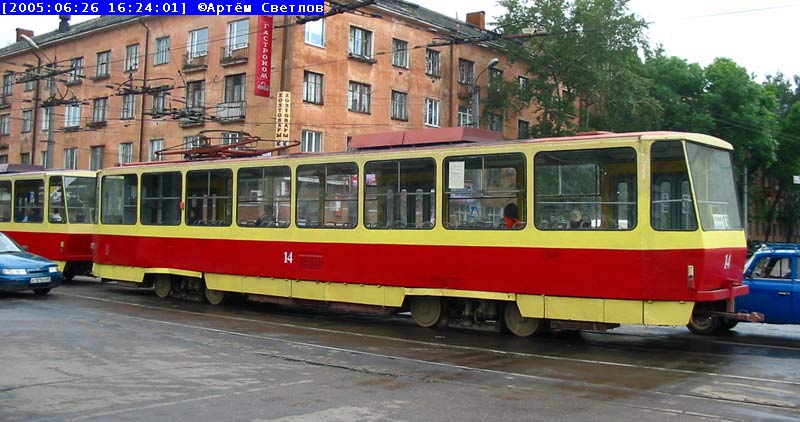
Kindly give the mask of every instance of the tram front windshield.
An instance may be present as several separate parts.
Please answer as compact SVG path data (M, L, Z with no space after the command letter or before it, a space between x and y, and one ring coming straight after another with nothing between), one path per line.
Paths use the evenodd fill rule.
M718 230L742 230L738 197L735 186L731 152L698 144L686 142L686 151L702 228L707 231Z

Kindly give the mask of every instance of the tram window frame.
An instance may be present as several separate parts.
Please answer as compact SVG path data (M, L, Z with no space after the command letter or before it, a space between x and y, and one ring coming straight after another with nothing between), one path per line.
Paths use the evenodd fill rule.
M692 232L699 229L695 207L694 198L683 141L677 140L655 141L650 147L650 219L651 227L657 231L669 231ZM671 199L672 194L680 192L681 199ZM678 180L679 184L674 183L676 177L681 177L682 174L683 178ZM668 180L663 175L670 175L672 180ZM672 170L669 174L661 170ZM664 152L659 151L658 148L665 148ZM675 155L679 152L679 156Z
M533 161L534 175L534 221L537 229L545 231L578 231L582 230L603 231L632 231L638 226L638 195L637 152L634 147L620 147L541 151L536 154Z
M740 202L738 192L735 185L732 151L686 141L685 146L687 160L692 179L692 187L701 226L704 231L742 230L743 225L740 213Z
M181 224L182 214L180 207L182 195L183 178L181 172L177 171L169 172L150 172L141 174L140 214L139 218L142 225L159 226L177 226ZM149 193L148 189L153 189L157 192Z
M15 221L21 223L42 223L44 220L43 215L45 200L45 181L42 179L24 179L14 181L14 201L15 203L14 216Z
M368 229L398 229L429 230L435 227L436 200L436 161L431 158L405 159L370 161L365 163L363 183L365 191L363 209L364 226ZM381 188L387 189L384 193L380 192ZM427 188L427 192L420 186Z
M104 175L101 179L101 201L100 220L102 224L111 225L135 225L138 219L138 176L135 174L115 174L113 175Z
M184 224L194 226L208 226L227 227L232 225L233 195L233 173L231 169L203 169L186 171L186 190L184 202Z
M64 185L62 176L58 175L59 176L50 176L48 179L48 222L52 224L67 224L67 219L66 206Z
M292 173L290 166L272 166L268 167L256 167L240 168L237 173L237 224L241 227L256 227L285 228L289 227L291 216Z
M65 188L66 198L67 221L71 224L94 224L96 221L96 196L97 192L96 185L96 178L91 177L63 176Z
M459 230L508 230L503 220L503 211L509 203L516 205L518 212L518 222L510 229L521 230L527 225L527 157L521 153L499 153L493 154L450 156L445 158L443 164L444 178L442 208L443 228ZM502 189L503 179L510 179L514 178L514 186L510 189ZM502 174L510 169L514 169L514 174ZM451 214L451 209L456 209L455 214Z
M10 222L12 218L12 208L13 203L12 196L12 182L9 180L0 181L0 222Z
M295 177L296 190L295 195L296 202L295 209L295 226L302 228L352 229L358 226L359 192L358 180L359 176L359 166L354 162L334 162L336 163L313 164L297 166ZM349 190L346 195L340 195L332 192L330 187L341 184ZM342 217L346 217L346 221L334 221ZM315 190L313 184L318 185ZM341 205L348 205L346 209ZM316 219L311 218L316 215Z

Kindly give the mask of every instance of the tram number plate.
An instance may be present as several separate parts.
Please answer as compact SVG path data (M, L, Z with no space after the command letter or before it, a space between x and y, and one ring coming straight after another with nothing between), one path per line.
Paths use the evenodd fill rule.
M32 284L50 283L51 279L50 277L35 277L30 280L31 285Z

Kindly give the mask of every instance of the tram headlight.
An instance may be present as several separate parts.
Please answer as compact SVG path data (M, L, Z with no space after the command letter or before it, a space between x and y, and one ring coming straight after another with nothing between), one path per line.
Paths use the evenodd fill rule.
M7 275L26 275L27 273L26 269L5 268L2 269L2 274Z

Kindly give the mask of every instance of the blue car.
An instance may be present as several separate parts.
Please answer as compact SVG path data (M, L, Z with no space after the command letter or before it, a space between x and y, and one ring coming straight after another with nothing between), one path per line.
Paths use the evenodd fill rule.
M4 233L0 233L0 292L10 292L31 290L37 295L47 295L51 289L62 284L63 277L55 262L40 256L27 252Z
M759 312L764 314L764 323L779 324L800 324L800 279L798 279L798 257L800 257L800 244L765 244L755 252L745 266L744 283L749 285L750 294L736 299L736 307L737 311Z

